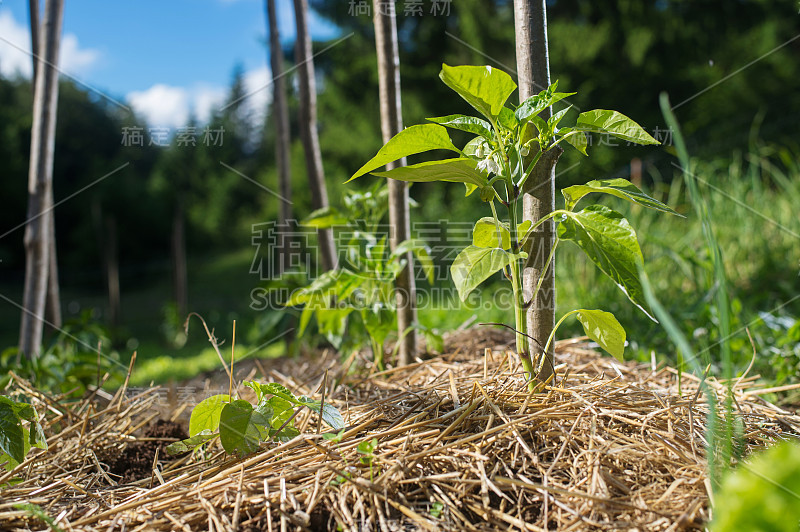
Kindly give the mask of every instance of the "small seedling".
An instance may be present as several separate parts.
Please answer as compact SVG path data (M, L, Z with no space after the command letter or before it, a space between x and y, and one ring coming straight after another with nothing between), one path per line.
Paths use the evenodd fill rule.
M431 505L429 512L432 518L439 518L444 510L444 504L438 501L434 501Z
M5 464L6 470L10 471L23 462L31 448L47 449L46 439L36 411L30 404L13 400L5 396L0 396L0 464Z
M46 523L53 532L63 532L63 529L59 527L53 518L46 513L42 507L36 504L28 503L15 503L13 508L25 512L29 515L37 518Z
M358 445L357 450L362 455L360 459L362 464L369 466L370 472L370 481L373 481L374 473L373 467L375 462L375 457L374 452L378 445L378 441L375 437L370 440L364 440Z
M346 429L342 429L337 432L333 433L325 433L322 435L324 440L329 441L333 443L340 443L342 440Z
M257 451L261 442L273 439L287 441L301 434L294 425L294 419L303 407L308 408L320 415L325 422L335 430L342 430L345 422L339 411L329 403L322 404L305 396L297 397L285 387L277 383L262 384L254 381L247 381L243 383L256 393L257 398L255 406L246 400L232 398L229 394L218 394L205 399L193 409L190 420L189 438L169 445L166 450L170 454L180 454L196 450L204 444L218 437L225 451L231 454L236 453L241 456Z

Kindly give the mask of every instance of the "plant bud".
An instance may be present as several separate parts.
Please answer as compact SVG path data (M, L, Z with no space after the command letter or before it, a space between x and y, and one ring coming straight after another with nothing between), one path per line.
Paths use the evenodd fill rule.
M492 186L487 185L487 186L482 187L480 193L480 197L483 202L488 202L494 199L495 195L495 191Z

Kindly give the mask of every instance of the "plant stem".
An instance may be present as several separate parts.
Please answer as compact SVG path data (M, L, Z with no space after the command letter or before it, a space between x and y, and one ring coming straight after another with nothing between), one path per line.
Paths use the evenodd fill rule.
M527 336L527 324L525 310L525 304L519 260L513 259L510 262L511 279L514 297L515 325L515 335L517 351L526 375L530 392L535 390L534 377L530 346L529 340ZM519 244L517 238L517 202L513 197L513 184L507 184L509 201L508 207L509 215L509 227L511 247L511 253L519 253Z
M384 371L383 356L383 346L378 344L374 339L371 340L373 353L373 358L375 365L379 371Z
M556 332L560 325L564 322L566 318L574 314L577 314L581 310L577 309L569 312L564 315L556 324L548 339L543 351L543 356L542 356L537 368L537 374L541 372L542 368L547 357L545 355L548 351L551 343L553 342ZM553 374L555 373L553 370Z

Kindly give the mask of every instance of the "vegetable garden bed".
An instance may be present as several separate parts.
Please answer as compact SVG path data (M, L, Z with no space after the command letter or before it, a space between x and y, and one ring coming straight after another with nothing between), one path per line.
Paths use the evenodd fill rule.
M0 529L43 529L46 517L62 530L337 530L506 530L581 530L604 529L675 530L698 528L707 520L708 484L705 468L704 445L707 405L693 375L683 374L680 393L674 368L616 362L589 349L578 339L556 344L557 379L543 394L529 395L515 355L488 347L480 332L466 330L455 343L451 337L446 355L372 375L342 373L343 366L332 355L318 360L260 361L262 370L297 394L313 395L327 366L334 387L326 398L343 413L347 427L336 439L318 433L318 417L306 409L296 419L302 434L288 442L263 444L259 452L240 459L223 454L217 441L206 451L173 459L163 453L163 445L180 438L152 437L171 429L165 421L185 421L187 404L167 413L157 405L157 388L132 397L120 392L110 401L95 398L65 410L18 380L18 386L46 415L49 450L33 452L16 470L1 477L4 484L15 476L22 481L2 490ZM744 428L746 454L785 437L800 434L800 417L760 399L752 377L740 379L733 385L736 412ZM130 448L152 452L152 465L140 479L121 483L112 466ZM722 397L725 384L710 377L709 385Z

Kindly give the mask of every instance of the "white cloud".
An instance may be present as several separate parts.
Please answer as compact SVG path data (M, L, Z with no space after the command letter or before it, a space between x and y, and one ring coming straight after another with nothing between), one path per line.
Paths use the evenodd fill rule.
M177 127L186 125L190 111L188 91L182 88L161 84L157 84L144 91L137 91L129 93L127 99L136 112L141 114L152 127Z
M197 85L192 91L192 110L195 116L200 123L207 122L211 117L213 111L220 108L224 103L227 92L227 89L223 87L217 87L205 85Z
M30 77L32 70L32 59L30 55L30 33L28 25L17 22L11 12L3 9L0 13L0 75L7 77L18 75ZM59 64L60 70L72 76L85 75L100 60L101 54L99 50L88 48L81 48L77 37L70 32L62 36Z
M204 84L197 84L187 88L162 84L157 84L145 90L132 92L127 95L127 100L137 113L141 114L150 126L175 128L187 125L190 115L194 116L200 124L207 122L214 111L222 110L229 92L227 87ZM240 103L241 114L257 126L261 126L266 115L266 109L272 93L270 71L264 66L244 73L244 88L246 96Z
M101 57L101 51L89 48L82 49L79 45L78 38L73 34L67 34L63 36L61 44L59 67L65 72L73 76L83 75L89 72L94 65L96 65Z
M267 106L272 98L272 82L270 69L266 65L257 69L246 72L244 76L244 84L247 97L243 102L248 115L254 124L261 125L265 119Z
M7 10L0 12L0 48L0 74L6 77L10 77L19 74L29 78L32 70L32 60L30 56L30 34L27 27L17 24L11 12Z

